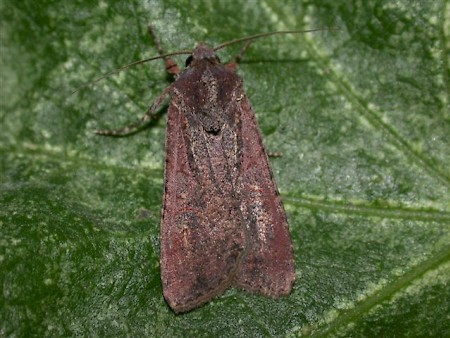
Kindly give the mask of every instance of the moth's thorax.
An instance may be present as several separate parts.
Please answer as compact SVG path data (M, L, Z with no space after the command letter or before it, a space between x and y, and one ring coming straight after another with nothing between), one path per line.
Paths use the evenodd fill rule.
M220 63L213 49L203 44L199 44L195 49L189 59L187 68L181 73L172 87L174 103L177 107L187 118L191 127L198 126L210 135L219 135L223 129L225 124L230 127L234 126L235 116L238 112L230 107L235 106L235 97L241 97L242 87L242 79L230 69Z

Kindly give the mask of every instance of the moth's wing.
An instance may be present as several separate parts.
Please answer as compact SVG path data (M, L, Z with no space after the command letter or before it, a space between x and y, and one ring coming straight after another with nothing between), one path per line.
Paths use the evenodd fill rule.
M242 148L239 178L236 187L241 200L241 209L246 220L248 229L247 239L248 243L248 251L236 274L234 284L248 291L258 293L272 297L278 297L290 293L295 279L295 268L293 251L286 216L268 161L254 112L248 99L245 94L241 93L240 105Z
M175 312L184 312L199 306L225 290L232 282L245 248L245 230L242 226L243 222L239 204L234 195L230 180L226 178L229 165L221 150L221 140L208 134L199 126L192 122L193 111L189 111L192 105L188 102L195 94L188 93L184 95L175 91L172 95L172 99L168 113L166 145L165 188L161 225L161 273L164 297Z

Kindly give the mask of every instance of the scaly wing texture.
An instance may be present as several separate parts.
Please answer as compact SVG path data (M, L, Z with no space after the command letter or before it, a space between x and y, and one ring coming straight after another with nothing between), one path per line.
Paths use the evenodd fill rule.
M165 193L161 226L161 266L164 296L175 312L187 311L208 301L232 284L249 291L275 297L290 293L295 277L294 258L285 213L272 176L254 113L242 87L242 79L221 65L213 65L205 61L184 71L173 86L171 103L169 109L166 146Z
M236 186L241 202L241 209L248 227L248 251L236 274L235 285L249 291L263 294L272 297L278 297L290 293L295 277L294 257L285 212L270 168L254 113L250 103L245 94L240 101L240 105L242 144L242 160L239 179Z
M201 120L202 109L206 109L212 98L203 103L203 96L212 94L202 80L213 81L216 76L209 71L205 76L205 69L193 69L189 74L189 84L184 83L182 74L174 85L168 117L166 148L165 191L161 225L161 269L164 295L170 306L177 312L187 311L204 303L225 290L231 284L245 250L246 242L244 220L241 213L239 201L236 197L232 179L234 166L230 164L230 150L236 143L235 129L226 124L218 135L205 132L208 119ZM221 112L226 111L227 99L223 98L215 101L215 107L208 107ZM223 88L216 82L212 85L217 91Z

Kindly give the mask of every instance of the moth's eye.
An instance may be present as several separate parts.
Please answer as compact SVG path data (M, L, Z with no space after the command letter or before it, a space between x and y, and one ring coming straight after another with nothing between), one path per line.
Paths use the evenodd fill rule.
M188 67L192 61L193 59L192 55L188 57L185 62L185 66Z

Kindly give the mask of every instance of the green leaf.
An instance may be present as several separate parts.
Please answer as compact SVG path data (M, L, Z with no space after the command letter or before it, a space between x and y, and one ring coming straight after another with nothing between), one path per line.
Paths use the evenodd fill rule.
M1 46L0 227L1 336L217 336L228 337L271 336L450 336L450 221L449 4L445 1L284 1L269 0L189 1L79 1L4 1L0 3ZM159 216L163 187L165 108L151 126L128 138L105 138L91 133L94 128L118 128L135 121L170 83L159 60L96 83L71 96L72 90L106 72L158 53L145 30L151 21L167 51L192 48L199 40L215 45L242 36L277 30L339 27L342 31L270 37L253 43L239 68L269 149L284 154L271 162L288 214L296 257L297 281L290 297L274 300L232 289L208 304L187 314L175 315L162 298L159 264ZM230 60L241 46L234 46L220 52L222 61Z

